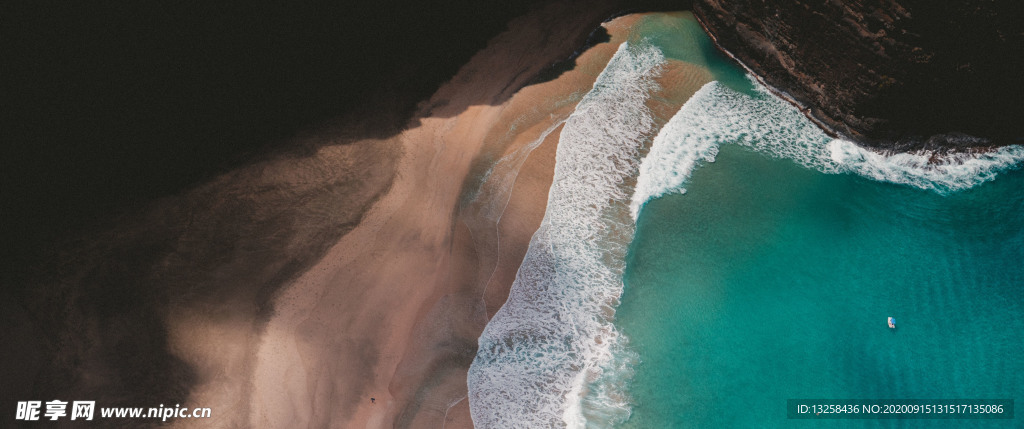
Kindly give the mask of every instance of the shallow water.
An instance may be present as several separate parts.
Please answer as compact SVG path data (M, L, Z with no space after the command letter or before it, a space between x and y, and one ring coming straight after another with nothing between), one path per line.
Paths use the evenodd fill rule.
M655 125L645 105L650 93L656 90L654 79L664 58L656 47L644 42L635 44L623 43L563 127L559 138L554 176L543 221L533 237L505 304L487 325L479 340L479 349L469 371L468 382L472 418L476 427L554 427L581 421L579 401L565 400L579 395L589 377L609 360L618 336L605 313L621 294L625 251L634 228L628 217L629 188L623 182L636 174L640 149Z

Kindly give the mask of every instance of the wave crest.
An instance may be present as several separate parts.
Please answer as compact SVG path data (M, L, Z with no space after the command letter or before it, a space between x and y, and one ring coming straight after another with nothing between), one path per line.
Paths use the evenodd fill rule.
M942 193L965 190L994 179L999 173L1019 166L1024 159L1024 146L1009 146L985 152L940 154L928 151L888 154L879 153L844 140L830 138L792 105L777 97L751 78L755 87L752 95L737 92L718 82L708 83L692 97L656 136L649 155L643 160L631 204L631 213L635 220L643 204L664 194L685 192L684 184L701 161L713 162L720 144L738 144L775 158L789 159L803 166L829 174L851 173L875 180L910 186Z
M625 251L634 229L627 213L629 189L625 182L636 175L641 148L655 124L644 102L657 86L654 81L665 58L658 49L646 42L633 46L623 43L566 122L557 147L555 172L544 219L534 235L506 302L484 329L468 378L471 414L475 427L581 427L585 422L582 398L589 383L599 378L603 367L613 361L619 336L609 319L621 293ZM619 408L629 410L624 402Z

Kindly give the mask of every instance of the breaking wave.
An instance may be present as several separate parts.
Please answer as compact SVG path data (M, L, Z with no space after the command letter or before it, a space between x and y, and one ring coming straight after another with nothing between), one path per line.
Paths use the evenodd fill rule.
M829 137L809 120L795 107L772 94L755 81L753 94L740 93L718 82L708 83L697 92L666 125L655 138L650 152L642 163L631 205L631 213L635 220L643 204L664 194L685 192L684 184L701 161L713 162L720 144L739 144L776 158L790 159L803 166L829 174L853 173L875 180L910 186L942 193L964 190L994 179L999 173L1018 166L1024 161L1024 146L1010 146L984 152L939 154L930 152L883 154L858 146L851 142Z
M637 174L641 147L653 132L654 120L644 103L657 85L654 81L665 59L659 50L650 44L622 45L564 125L557 148L555 172L544 219L534 235L506 302L486 327L479 340L479 348L468 375L471 414L476 427L583 427L588 405L582 399L590 383L602 378L602 369L621 361L619 336L610 320L622 290L625 251L633 234L633 223L628 215L629 180ZM628 418L628 407L621 392L612 392L609 385L595 389L606 412Z
M692 96L666 124L655 138L650 151L641 163L640 172L630 206L631 214L635 221L641 207L645 202L670 192L685 193L683 185L700 161L713 162L718 152L719 143L728 136L721 135L716 123L720 120L717 116L732 113L731 109L715 104L716 100L736 93L722 85L706 84ZM727 123L733 118L721 118Z
M646 157L639 162L640 150L656 126L645 103L657 85L654 80L665 60L658 48L643 42L633 45L623 43L564 125L557 148L555 172L543 221L533 237L506 302L483 331L468 377L471 414L476 427L582 427L589 424L613 425L628 418L630 412L624 388L635 359L611 321L623 287L624 258L639 213L646 202L669 193L683 193L685 184L699 164L714 161L721 144L736 144L828 174L856 174L872 179L943 193L964 190L993 179L1001 172L1019 166L1024 159L1024 147L1012 146L986 152L939 154L929 152L881 154L826 135L797 109L755 82L752 93L740 93L716 81L704 85L658 132ZM630 189L630 180L636 177L636 188Z

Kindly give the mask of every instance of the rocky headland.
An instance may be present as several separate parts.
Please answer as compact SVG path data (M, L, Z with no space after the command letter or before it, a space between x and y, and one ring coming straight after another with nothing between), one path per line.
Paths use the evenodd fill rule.
M693 5L696 16L721 49L739 61L767 85L805 110L809 117L832 134L847 138L869 147L889 151L968 149L1017 144L1024 142L1024 127L1013 119L1023 117L1020 63L1024 56L1024 6L1012 1L836 0L812 2L801 0L698 0Z

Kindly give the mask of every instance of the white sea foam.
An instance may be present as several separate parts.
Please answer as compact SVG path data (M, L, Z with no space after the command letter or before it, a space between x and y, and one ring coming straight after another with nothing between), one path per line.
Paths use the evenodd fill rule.
M719 135L717 121L729 121L734 118L719 118L734 112L714 102L718 100L736 94L723 86L708 84L698 90L684 106L668 121L655 138L650 151L642 162L639 175L630 206L631 214L635 221L642 205L647 201L671 192L684 193L683 184L690 176L700 161L713 162L721 139L736 137Z
M718 82L708 83L692 97L656 136L649 155L643 160L631 204L631 212L635 219L644 203L668 193L685 192L684 184L700 161L713 162L720 144L736 143L773 157L793 160L799 164L829 174L853 173L872 179L945 193L967 189L995 178L998 173L1017 166L1024 160L1024 146L1011 146L981 153L956 153L939 155L931 152L883 154L856 145L848 141L829 137L804 116L797 108L777 97L755 81L753 95L739 93Z
M583 397L589 384L601 377L601 369L613 364L618 335L609 318L621 293L625 251L634 229L627 213L629 190L624 182L637 174L640 148L655 124L645 104L664 58L658 49L644 42L636 45L623 44L597 79L594 87L581 101L562 129L556 156L555 172L545 216L529 247L507 301L484 330L468 378L471 413L476 428L582 427L585 423ZM605 393L613 408L628 410L620 395Z
M943 193L964 190L994 179L999 173L1019 166L1024 159L1024 147L1015 145L980 153L956 153L937 155L927 152L884 155L860 147L850 142L842 140L832 140L827 146L830 159L841 170L853 172L872 179L908 185L923 189L934 190Z

